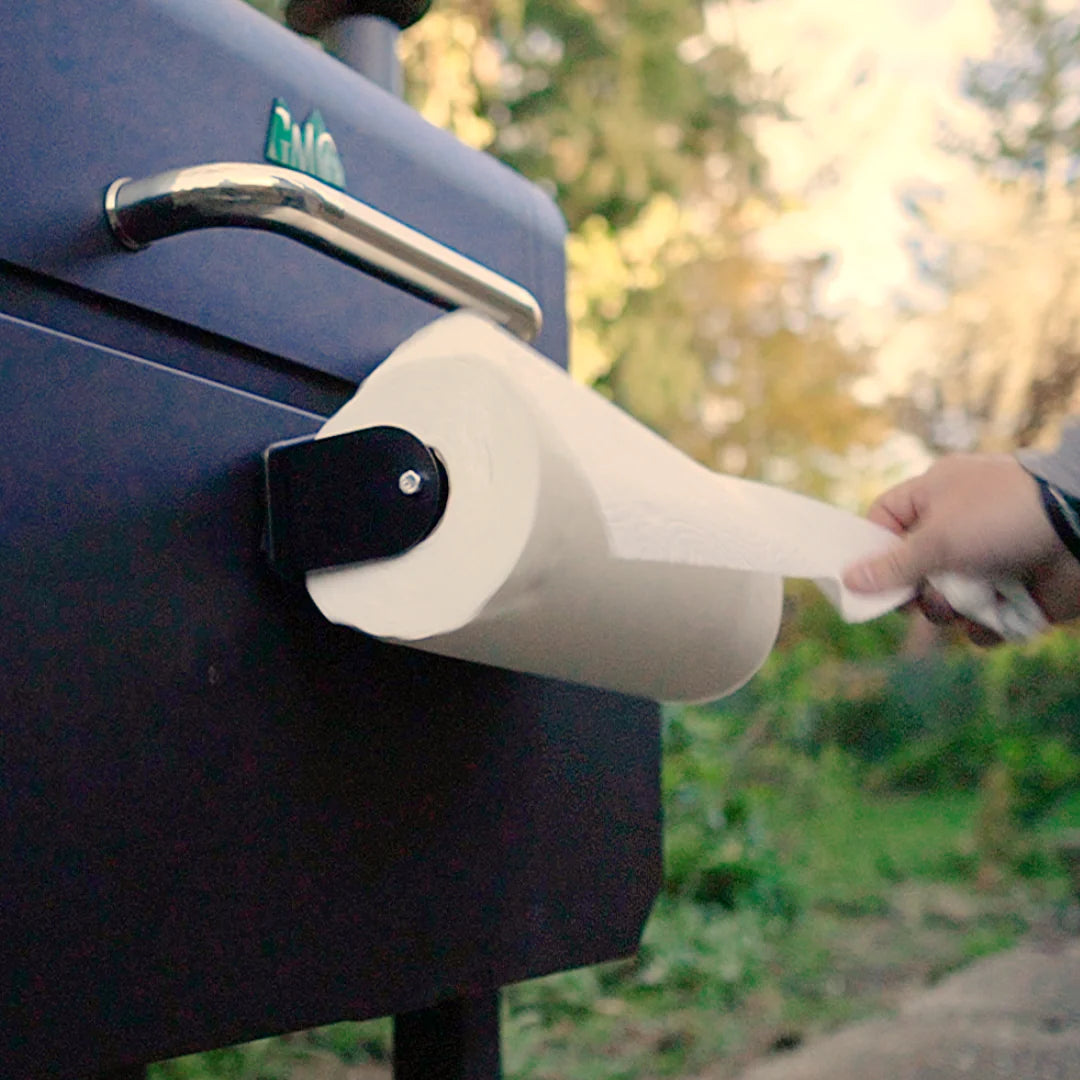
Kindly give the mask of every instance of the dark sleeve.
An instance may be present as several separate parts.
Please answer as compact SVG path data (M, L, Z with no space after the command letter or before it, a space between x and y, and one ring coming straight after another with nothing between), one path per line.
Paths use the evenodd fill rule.
M1056 450L1046 453L1028 450L1017 451L1016 457L1025 468L1035 476L1053 485L1067 496L1080 498L1080 419L1070 421L1064 430L1060 444Z
M1073 555L1080 560L1080 422L1072 421L1065 429L1059 446L1055 451L1044 453L1026 450L1016 452L1017 460L1036 478L1043 507L1058 536Z

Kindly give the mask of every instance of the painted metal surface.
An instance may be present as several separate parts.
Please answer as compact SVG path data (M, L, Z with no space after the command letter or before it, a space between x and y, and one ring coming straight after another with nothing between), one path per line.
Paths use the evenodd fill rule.
M429 126L404 105L308 43L233 0L0 0L0 83L6 114L0 169L0 616L0 1077L79 1080L187 1052L345 1019L404 1013L403 1069L423 1076L431 1046L490 1077L498 1072L494 993L507 982L632 953L660 882L659 717L653 704L397 648L326 623L301 588L273 574L263 553L262 453L270 444L310 434L404 338L440 313L425 301L276 235L224 228L177 238L132 255L111 237L101 207L106 186L119 175L148 176L204 161L261 160L275 99L331 130L350 194L531 291L546 312L537 348L565 366L563 222L548 200L518 176Z
M332 1021L415 1010L460 993L484 993L510 981L632 952L659 882L658 730L654 705L388 646L324 622L301 589L278 580L260 554L262 447L316 429L318 417L24 323L0 317L0 574L4 583L0 694L0 911L0 1076L76 1079L107 1069Z
M235 340L301 364L357 381L407 336L438 315L433 306L276 236L221 229L120 259L101 210L104 189L120 175L139 177L210 161L262 161L274 100L285 99L297 117L318 109L336 141L352 196L517 283L535 295L549 318L536 346L557 362L566 365L563 222L550 200L512 171L430 126L408 106L281 26L235 0L108 0L89 6L82 0L1 1L0 73L6 112L0 180L6 206L0 218L0 259Z

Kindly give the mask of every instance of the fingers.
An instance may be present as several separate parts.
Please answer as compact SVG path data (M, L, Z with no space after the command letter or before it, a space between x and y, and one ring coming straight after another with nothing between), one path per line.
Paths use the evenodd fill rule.
M915 602L916 607L934 626L959 628L976 646L987 648L1001 644L1003 640L997 633L979 623L958 614L939 591L926 585L920 592Z
M906 533L918 522L920 516L919 501L919 493L923 478L920 477L900 483L881 495L872 505L867 515L869 519L899 535Z
M856 563L846 570L843 577L844 584L853 591L863 593L879 592L894 588L917 586L925 575L927 567L923 565L923 543L917 531L920 520L920 495L924 479L920 477L897 485L878 498L868 512L868 518L875 523L906 539L882 555Z
M1016 460L1004 455L949 455L934 463L924 474L893 487L878 498L869 511L869 519L898 537L891 549L847 567L842 583L855 593L872 593L907 589L917 594L917 605L933 623L958 626L978 645L997 644L999 635L961 615L938 593L926 585L928 579L944 572L960 573L978 583L1016 577L1024 582L1050 619L1080 612L1080 563L1071 558L1068 565L1073 577L1063 581L1065 550L1043 510L1036 483ZM1068 602L1056 606L1050 600L1065 596ZM957 600L963 610L974 610Z
M920 590L916 599L917 607L930 622L936 625L947 625L958 619L958 613L938 590L925 584Z
M957 618L956 624L968 637L975 645L984 648L990 648L1002 644L1004 639L996 633L980 624L965 618Z
M875 593L897 588L918 586L927 573L920 536L916 531L881 555L855 563L844 572L843 584L856 593Z

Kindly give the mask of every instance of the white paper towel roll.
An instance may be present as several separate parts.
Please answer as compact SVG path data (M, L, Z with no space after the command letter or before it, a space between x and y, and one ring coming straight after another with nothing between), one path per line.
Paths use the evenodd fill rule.
M895 607L907 594L863 598L843 590L838 576L848 561L883 550L893 539L887 532L853 515L784 491L709 472L513 337L476 315L459 313L444 317L403 344L367 379L351 401L326 422L318 438L376 425L399 425L435 449L446 467L451 491L444 516L430 537L398 558L315 571L307 576L308 591L326 618L385 639L448 655L664 700L708 700L733 691L753 674L768 655L779 628L783 576L813 577L849 620L867 619Z

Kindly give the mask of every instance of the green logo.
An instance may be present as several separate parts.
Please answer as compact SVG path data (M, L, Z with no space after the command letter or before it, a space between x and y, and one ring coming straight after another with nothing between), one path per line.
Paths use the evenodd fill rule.
M344 169L334 139L327 130L319 111L314 109L303 123L294 122L283 100L275 99L268 129L265 154L267 160L314 176L343 190L345 183Z

